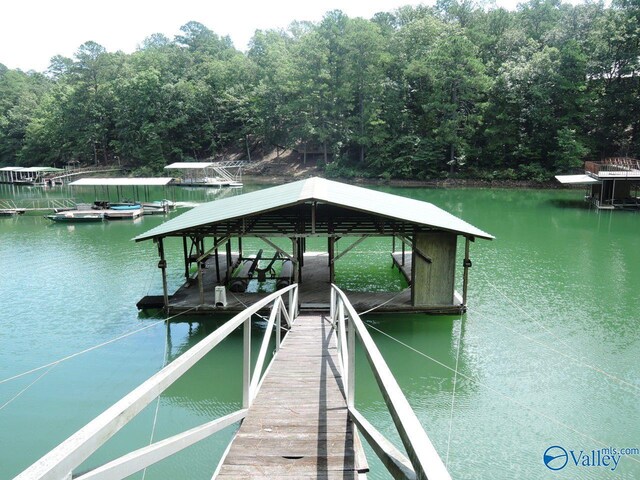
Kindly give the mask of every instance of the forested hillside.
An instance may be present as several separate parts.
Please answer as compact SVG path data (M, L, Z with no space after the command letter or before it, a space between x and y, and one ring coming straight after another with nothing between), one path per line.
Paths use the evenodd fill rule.
M173 40L158 33L144 40L135 53L109 52L91 40L80 46L74 58L54 57L47 72L24 72L0 66L0 165L63 165L69 161L100 164L119 161L145 173L159 172L166 162L208 158L226 151L283 147L313 154L325 167L328 175L428 179L457 175L476 178L543 179L551 172L571 170L585 159L614 155L640 156L640 3L636 0L615 0L609 8L598 2L573 6L554 0L531 0L514 11L479 7L471 1L441 0L436 7L406 7L368 19L350 18L339 11L328 12L320 23L294 23L285 31L257 31L246 53L236 49L228 37L220 37L200 23L189 22Z

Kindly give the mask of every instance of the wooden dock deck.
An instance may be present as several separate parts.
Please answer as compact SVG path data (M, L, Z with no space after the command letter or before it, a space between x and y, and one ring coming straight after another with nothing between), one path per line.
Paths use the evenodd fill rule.
M223 307L215 305L215 286L224 285L227 269L225 255L219 255L220 281L219 284L214 258L209 258L203 271L203 285L204 303L200 304L200 291L197 281L193 279L179 288L169 299L169 313L174 314L189 310L195 313L222 313L235 314L265 298L270 292L254 292L234 293L226 290L227 306ZM330 291L328 257L327 253L309 252L304 255L299 295L301 311L312 312L328 312ZM353 305L359 313L372 309L377 313L421 313L444 314L459 313L461 309L461 299L456 297L456 304L451 306L421 307L413 307L410 287L398 292L354 292L346 290ZM400 253L391 254L393 265L397 267L410 284L411 273L411 252L406 252L403 266ZM148 296L138 301L138 308L162 308L163 296ZM233 253L231 261L237 260L237 253Z
M353 479L367 470L366 461L348 414L341 374L338 365L336 338L329 320L320 315L300 315L283 342L257 395L225 458L216 478L270 479L287 478Z

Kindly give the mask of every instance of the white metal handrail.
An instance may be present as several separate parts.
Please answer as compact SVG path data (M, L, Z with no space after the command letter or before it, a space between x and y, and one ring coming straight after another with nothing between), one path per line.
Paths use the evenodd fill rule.
M276 349L279 348L281 337L280 319L283 315L289 327L297 315L298 286L294 284L275 292L249 307L228 321L166 366L18 475L14 480L57 479L70 479L74 470L150 403L238 327L244 324L243 365L243 408L226 416L199 426L130 453L88 472L77 478L82 480L109 479L121 479L145 468L243 419L259 388L271 333L276 324ZM272 309L252 376L250 369L251 335L251 316L272 304ZM288 310L282 298L285 294L289 295Z
M341 365L350 417L394 478L441 480L451 480L450 475L411 407L361 319L344 293L336 286L332 284L330 308L331 320L337 331L338 339L339 360ZM355 407L355 342L357 336L360 340L370 366L409 458L408 459L371 425Z

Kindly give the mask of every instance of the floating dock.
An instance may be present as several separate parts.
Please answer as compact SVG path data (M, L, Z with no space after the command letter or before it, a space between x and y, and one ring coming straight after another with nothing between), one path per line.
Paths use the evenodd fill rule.
M491 235L429 203L318 178L304 180L203 204L135 238L139 241L152 239L157 244L163 280L162 307L171 312L190 309L196 312L233 311L260 299L257 294L232 294L225 292L229 278L227 266L235 263L231 255L231 242L237 240L240 261L249 259L242 252L242 238L258 239L293 266L290 282L300 284L300 307L304 310L327 311L327 291L335 282L335 268L338 261L368 238L393 238L391 253L395 254L395 242L400 241L405 261L395 262L408 280L409 288L402 292L349 292L351 300L360 311L372 309L383 312L461 313L465 308L470 262L469 246L476 238L493 239ZM182 239L186 284L171 296L168 289L164 240L172 237ZM464 238L464 260L462 264L462 296L455 292L458 237ZM307 252L307 238L326 238L327 252ZM142 307L154 304L148 297L137 304ZM196 277L191 279L189 271L195 266L198 270ZM220 287L218 295L225 294L227 300L220 302L215 290ZM207 258L212 256L219 262L214 267ZM215 282L207 272L214 271Z
M186 282L172 295L168 297L168 313L175 314L189 310L193 313L210 313L235 314L260 301L271 293L263 292L237 292L225 291L226 305L216 304L216 287L224 287L227 276L226 256L222 255L218 259L219 273L217 272L215 257L208 258L202 271L202 291L200 290L197 276ZM349 298L357 311L362 312L372 309L377 313L385 313L398 312L415 313L453 314L462 312L464 307L460 295L455 291L456 298L453 305L430 306L422 310L414 306L411 301L411 288L406 288L401 291L387 292L348 292ZM300 310L304 312L327 312L329 308L328 298L331 284L329 278L328 254L320 252L306 252L301 270L301 281L299 285L299 298ZM161 309L165 306L162 294L143 297L137 304L138 309ZM402 254L397 253L392 256L394 265L399 268L404 277L410 282L411 268L411 252L405 252L405 266L400 266ZM238 252L233 252L232 257L232 265L237 264Z
M584 163L584 174L570 175L558 175L554 178L564 185L584 185L586 190L584 199L599 210L640 210L640 160L626 157L611 157L598 162L590 161Z

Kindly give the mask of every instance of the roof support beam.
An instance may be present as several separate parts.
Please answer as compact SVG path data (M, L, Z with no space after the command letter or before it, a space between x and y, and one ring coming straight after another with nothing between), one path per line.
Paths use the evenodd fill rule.
M363 236L359 238L347 248L337 255L332 259L332 263L336 263L334 262L339 259L367 238L368 238L369 235L363 235Z
M222 245L224 243L230 239L230 235L226 235L228 236L223 237L214 243L214 246L210 249L200 255L196 260L198 263L200 262L209 255Z
M262 240L262 241L266 243L273 248L282 255L286 257L288 259L292 261L294 261L293 260L292 256L265 237L261 236L256 237Z
M397 235L397 236L401 241L412 249L412 251L426 262L428 263L432 263L432 259L418 248L415 246L411 240L407 238L402 235Z

